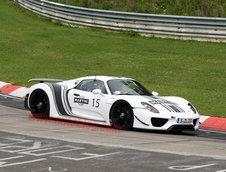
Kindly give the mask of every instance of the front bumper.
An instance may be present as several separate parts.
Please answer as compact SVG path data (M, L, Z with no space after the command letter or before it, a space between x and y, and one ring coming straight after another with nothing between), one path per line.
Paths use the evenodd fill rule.
M146 109L139 108L135 108L133 109L134 115L134 123L133 127L136 128L146 129L159 130L163 130L167 131L172 130L198 130L199 124L199 119L200 117L198 113L194 114L193 112L181 113L169 113L165 114L161 113L152 113ZM179 119L182 119L180 118L186 119L190 119L192 120L188 123L179 123Z

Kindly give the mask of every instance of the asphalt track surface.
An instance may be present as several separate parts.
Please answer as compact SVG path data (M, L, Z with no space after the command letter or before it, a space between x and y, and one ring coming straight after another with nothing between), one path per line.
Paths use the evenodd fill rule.
M56 120L38 121L30 116L28 111L24 110L23 105L23 100L0 95L0 172L29 172L68 171L72 172L77 171L207 171L226 172L226 133L203 130L195 132L183 132L179 134L141 130L125 131L110 131L106 128L96 127L89 125L81 124L71 126L69 122Z

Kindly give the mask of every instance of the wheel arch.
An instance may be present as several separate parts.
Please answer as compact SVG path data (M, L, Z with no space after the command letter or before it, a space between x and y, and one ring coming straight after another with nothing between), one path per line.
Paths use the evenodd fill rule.
M41 84L36 84L31 87L30 87L29 91L28 95L29 94L27 102L28 102L28 106L30 109L30 98L33 92L34 94L34 91L39 90L41 90L46 93L47 96L49 100L49 104L50 108L49 110L49 114L50 118L53 114L57 113L57 111L55 105L55 99L52 92L51 88L46 84L44 83L39 83Z
M133 108L129 102L123 99L118 99L120 100L115 101L112 105L109 112L109 120L111 120L111 116L112 112L113 109L115 104L121 102L121 103L125 103L131 107L132 110ZM134 113L134 112L133 111L133 113Z
M132 128L133 128L134 120L134 113L133 108L128 101L121 99L116 101L115 101L112 106L110 111L110 115L109 120L110 118L110 124L111 126L119 128L124 130L128 130ZM123 107L125 106L127 107L123 110L120 108Z
M45 91L41 89L36 89L31 93L30 98L28 104L29 104L31 113L35 118L49 118L50 110L50 105L49 98Z

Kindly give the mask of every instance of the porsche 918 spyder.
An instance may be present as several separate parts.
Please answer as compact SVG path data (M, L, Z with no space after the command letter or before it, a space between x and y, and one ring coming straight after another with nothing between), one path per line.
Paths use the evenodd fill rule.
M91 123L95 122L95 123L113 126L118 126L124 129L129 129L134 128L156 130L180 130L197 130L199 126L199 114L193 105L183 98L170 96L158 96L158 93L154 92L151 93L137 81L133 79L121 77L97 76L89 76L66 81L54 79L31 79L29 82L39 81L40 83L31 86L25 100L25 107L30 110L34 117L47 117L71 120L81 119Z

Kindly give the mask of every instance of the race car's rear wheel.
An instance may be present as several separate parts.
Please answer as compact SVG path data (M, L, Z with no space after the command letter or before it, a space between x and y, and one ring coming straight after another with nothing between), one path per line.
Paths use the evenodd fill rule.
M116 126L114 127L120 128L126 130L131 129L133 125L134 120L134 116L132 108L127 102L123 101L119 101L114 104L110 113L110 117L111 125Z
M30 109L32 114L35 118L48 118L49 116L49 111L50 107L49 100L47 95L43 90L39 89L38 89L33 92L32 93L29 100Z

